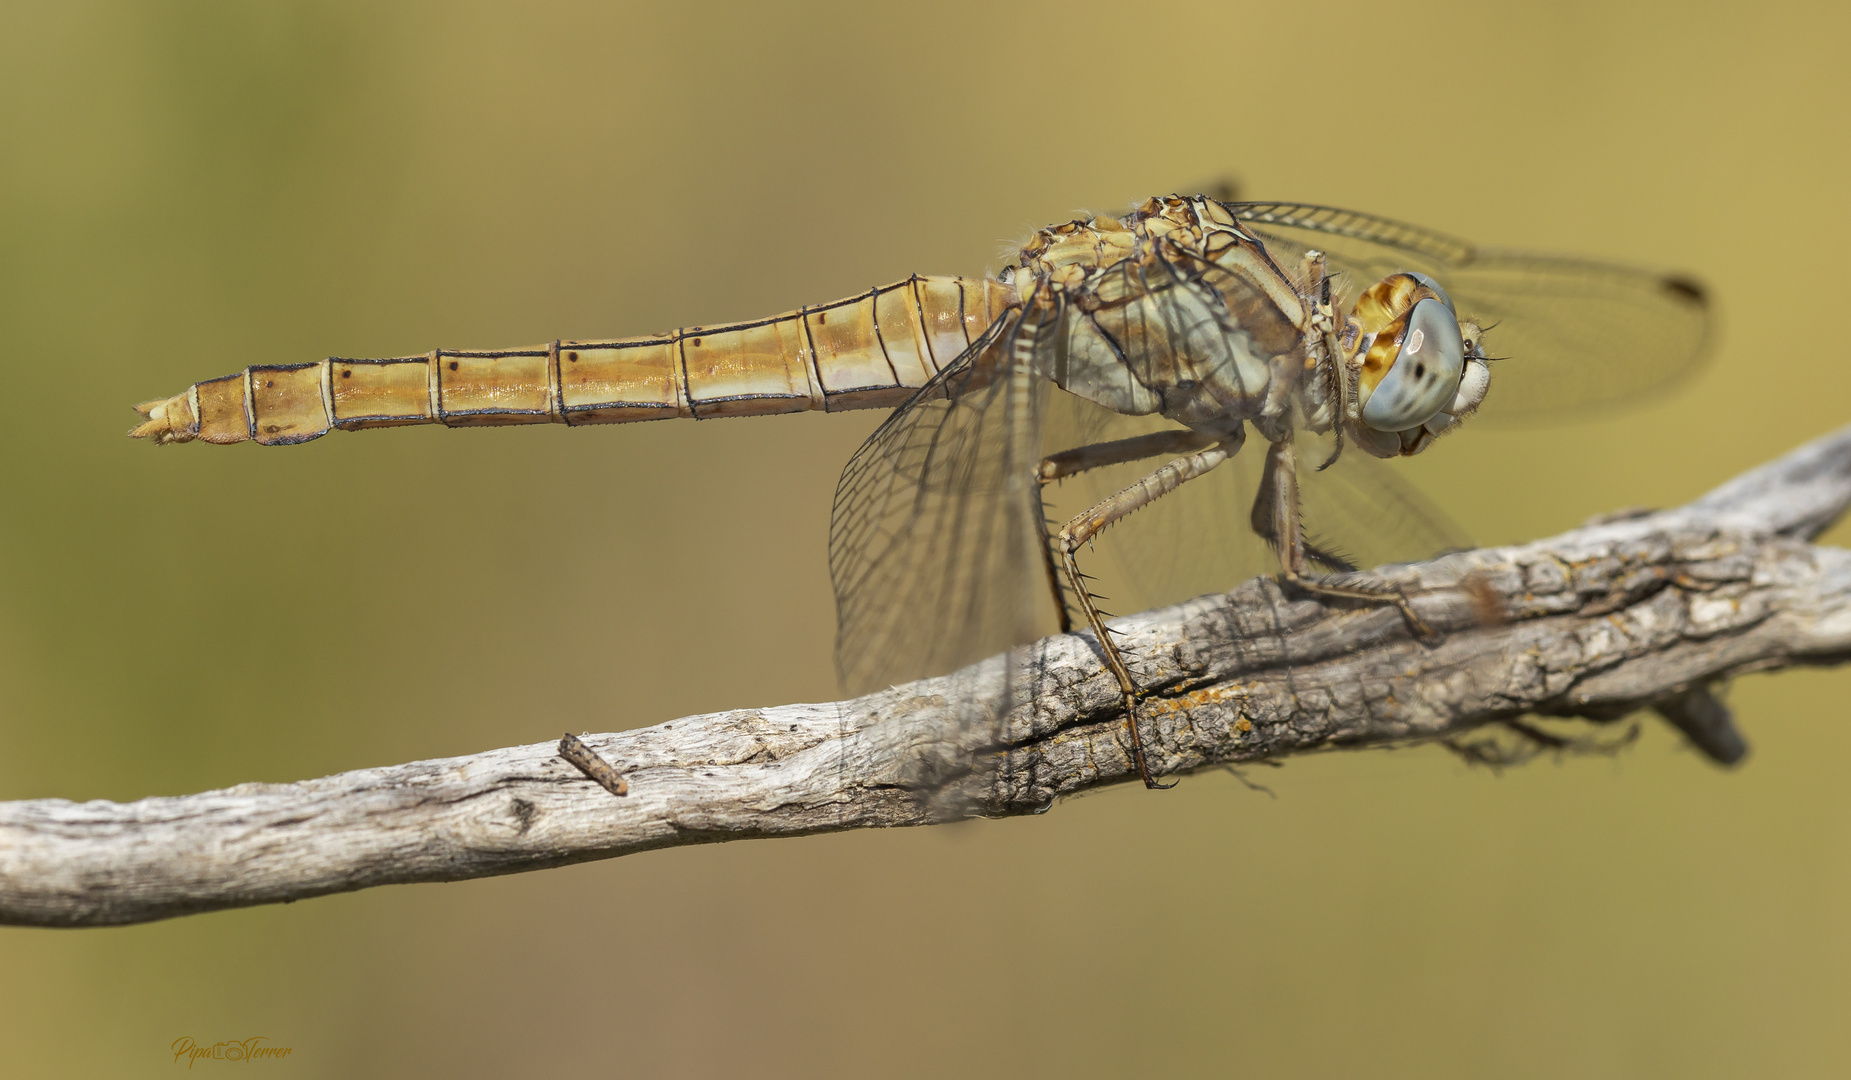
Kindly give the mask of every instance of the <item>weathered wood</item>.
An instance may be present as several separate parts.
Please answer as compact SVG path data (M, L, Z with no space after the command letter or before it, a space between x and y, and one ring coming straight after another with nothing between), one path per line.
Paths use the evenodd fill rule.
M947 680L926 680L850 701L721 712L583 740L627 778L630 793L616 799L560 757L554 742L351 772L292 784L258 784L123 804L45 799L0 804L0 923L71 927L122 924L405 882L455 880L529 870L680 844L931 823L951 813L1015 814L1042 810L1057 796L1134 777L1114 683L1085 635L1039 641L1001 738L965 721ZM1115 623L1147 699L1141 726L1154 767L1165 774L1338 747L1481 738L1499 729L1538 746L1561 741L1520 717L1531 714L1610 720L1655 707L1715 759L1736 761L1746 749L1707 687L1744 672L1841 663L1851 654L1851 552L1807 544L1851 503L1851 427L1743 476L1683 508L1598 523L1527 545L1467 552L1375 573L1405 588L1419 612L1446 633L1436 644L1412 640L1398 612L1283 597L1270 579ZM963 678L998 679L1003 665L991 661Z

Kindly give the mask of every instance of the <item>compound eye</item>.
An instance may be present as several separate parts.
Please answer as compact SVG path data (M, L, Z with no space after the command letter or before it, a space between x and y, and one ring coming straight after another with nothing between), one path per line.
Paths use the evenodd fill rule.
M1464 347L1459 322L1449 307L1440 300L1430 298L1419 301L1410 312L1396 357L1364 405L1361 417L1370 428L1386 432L1399 432L1425 424L1451 402L1460 385L1464 361Z
M1435 293L1445 305L1449 311L1453 311L1456 317L1456 309L1449 295L1436 279L1423 273L1408 271L1408 275Z

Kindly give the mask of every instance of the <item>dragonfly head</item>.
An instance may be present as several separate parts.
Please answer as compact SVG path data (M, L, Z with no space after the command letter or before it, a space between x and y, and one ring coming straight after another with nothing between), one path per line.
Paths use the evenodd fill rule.
M1352 342L1348 361L1356 377L1356 432L1359 442L1378 456L1411 455L1425 449L1437 435L1455 426L1478 407L1488 389L1489 371L1479 348L1483 333L1475 323L1460 320L1451 299L1436 280L1421 273L1399 273L1381 280L1364 293L1354 305L1345 337Z

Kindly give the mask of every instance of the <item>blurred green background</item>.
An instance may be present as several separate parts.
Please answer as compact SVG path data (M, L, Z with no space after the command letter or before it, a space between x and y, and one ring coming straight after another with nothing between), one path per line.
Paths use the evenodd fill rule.
M835 473L878 417L814 415L599 429L401 430L336 435L297 449L153 447L124 439L132 404L253 363L515 345L765 315L917 272L976 274L1033 227L1234 171L1251 194L1369 208L1482 240L1683 267L1710 281L1725 308L1721 349L1690 389L1619 418L1450 439L1406 471L1483 542L1530 539L1625 505L1672 505L1848 419L1839 312L1850 284L1845 10L1839 5L1374 3L748 4L13 3L0 7L0 341L10 405L0 435L0 798L133 799L474 751L726 708L834 698L825 538ZM144 1075L174 1068L168 1044L263 1036L295 1055L245 1067L304 1075L945 1074L1364 1076L1827 1076L1851 1052L1851 823L1843 671L1743 679L1732 694L1755 753L1740 771L1718 771L1656 726L1621 758L1540 763L1496 777L1433 749L1320 757L1263 774L1276 800L1214 774L1158 796L1125 787L1063 804L1043 818L678 850L489 881L405 887L104 931L0 930L0 1071L19 1076Z

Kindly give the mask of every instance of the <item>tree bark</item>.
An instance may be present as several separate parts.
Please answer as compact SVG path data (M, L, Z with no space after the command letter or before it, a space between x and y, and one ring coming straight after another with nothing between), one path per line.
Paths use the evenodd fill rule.
M628 782L621 798L590 781L551 742L351 772L292 784L260 784L125 803L47 799L0 804L0 923L64 927L117 925L404 882L455 880L519 872L668 846L1039 812L1061 795L1136 778L1117 690L1088 635L1063 635L946 678L925 680L849 701L730 711L582 739ZM1503 766L1537 751L1613 747L1600 725L1653 708L1715 761L1736 763L1747 749L1711 687L1740 673L1843 662L1851 652L1851 552L1808 544L1851 503L1851 427L1746 474L1682 508L1609 519L1526 545L1464 552L1366 575L1401 588L1441 637L1418 640L1395 609L1287 595L1271 578L1113 623L1146 697L1138 720L1154 771L1169 775L1326 749L1441 740L1472 759ZM971 694L1007 703L998 723L972 723ZM1530 716L1592 720L1576 734Z

